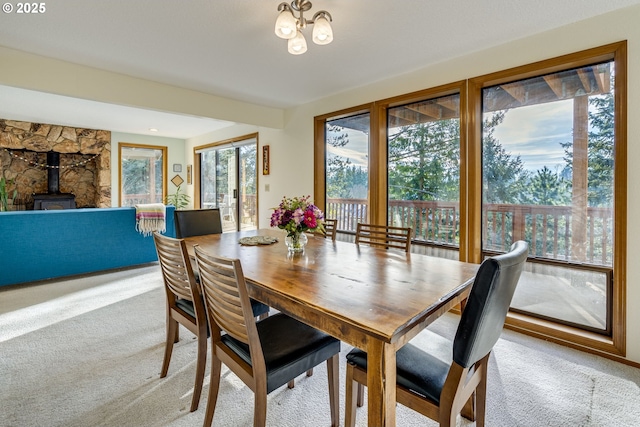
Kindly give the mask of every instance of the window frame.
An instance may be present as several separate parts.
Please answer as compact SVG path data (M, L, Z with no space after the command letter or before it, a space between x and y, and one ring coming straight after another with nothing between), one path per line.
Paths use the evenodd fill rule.
M122 195L123 175L123 168L122 170L123 159L122 152L123 148L132 148L154 150L158 150L162 151L162 202L165 202L168 191L167 185L168 177L168 147L134 143L120 142L119 141L118 146L118 206L122 207L123 193Z
M455 95L459 95L460 127L460 171L459 178L460 184L459 199L460 221L460 238L459 247L449 248L455 251L462 253L463 248L466 244L466 239L463 233L463 224L467 221L464 202L467 191L465 176L466 167L467 133L466 115L467 107L467 82L463 80L440 86L382 100L375 103L380 110L379 119L379 126L384 126L384 138L379 146L380 150L384 150L384 164L382 168L385 176L384 183L384 212L379 213L384 222L383 226L388 223L388 175L387 171L388 157L388 137L387 132L388 120L386 112L391 108L433 99ZM440 247L441 245L424 241L415 241L411 244L422 246ZM460 260L467 260L461 254Z
M261 148L258 132L232 138L193 147L192 155L193 155L194 208L198 209L202 209L201 160L200 152L209 149L218 149L227 146L236 148L241 145L243 141L255 139L256 171L256 229L260 229L260 199L259 194L261 170L264 165L261 164L264 160L260 152ZM236 207L239 211L239 203ZM240 226L239 220L237 225Z
M473 152L469 158L473 161L471 168L474 174L468 178L471 183L469 199L475 201L469 204L469 234L478 236L477 244L471 248L472 260L479 263L482 259L481 231L482 211L482 167L481 160L482 128L482 89L488 87L613 60L615 69L614 114L615 120L614 177L613 257L611 290L608 296L611 309L611 326L610 337L600 334L511 311L507 315L506 326L537 337L571 345L579 348L605 352L620 356L626 356L626 287L627 175L627 51L626 40L545 60L469 79L469 116L476 118L477 126L469 126L469 144Z
M468 79L369 103L314 117L314 195L317 205L324 209L326 201L325 165L326 161L325 138L325 124L328 120L365 112L371 113L369 180L370 221L375 224L387 224L387 151L386 144L387 108L426 98L434 98L452 93L447 91L459 90L460 94L460 236L459 260L480 264L483 258L482 247L482 89L489 86L612 60L615 64L616 79L614 97L615 132L613 263L613 273L611 289L612 329L608 336L513 312L508 313L506 326L523 333L613 358L626 355L626 305L627 155L627 41L622 41Z
M349 108L325 115L314 117L314 204L324 211L326 211L326 151L326 123L333 120L363 114L370 114L369 156L371 163L372 153L376 151L372 148L373 140L373 136L371 132L373 128L373 111L374 103ZM372 189L372 174L369 172L369 181L368 196L370 221L372 221L371 217L373 208L371 195Z

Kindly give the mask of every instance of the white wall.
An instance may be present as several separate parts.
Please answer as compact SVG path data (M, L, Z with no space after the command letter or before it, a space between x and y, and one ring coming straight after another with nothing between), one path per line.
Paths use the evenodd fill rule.
M277 206L284 195L312 194L313 184L313 174L309 177L304 170L297 172L301 179L290 179L296 172L283 173L284 169L294 171L299 167L298 162L290 160L296 158L296 149L306 144L297 144L292 147L284 142L285 131L276 129L246 125L237 125L194 138L188 139L185 146L186 147L188 163L192 165L194 161L193 148L249 134L258 133L258 204L258 227L269 227L271 208ZM270 146L270 175L262 175L262 148L265 144ZM189 185L187 189L193 200L194 185Z
M262 126L282 127L283 117L282 110L216 96L107 71L31 54L0 46L0 84L8 86L97 101L172 113L177 113L212 118L234 122L249 123Z
M167 168L167 190L168 194L172 194L176 192L176 187L170 180L176 175L180 175L184 181L181 187L181 191L185 189L187 180L186 175L185 148L185 141L180 139L133 134L117 132L112 132L111 137L111 168L112 172L111 177L111 198L113 207L118 206L119 195L120 191L119 180L119 154L118 143L131 143L136 144L167 147L167 155L168 159ZM179 173L173 172L173 164L178 164L182 165L182 172Z

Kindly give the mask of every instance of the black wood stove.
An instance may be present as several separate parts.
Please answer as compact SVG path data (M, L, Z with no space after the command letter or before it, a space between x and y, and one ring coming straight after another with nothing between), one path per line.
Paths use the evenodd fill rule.
M70 193L61 193L59 190L59 159L60 153L49 151L51 152L47 152L48 178L48 192L46 193L33 195L34 206L34 210L72 209L76 208L75 199L75 195Z

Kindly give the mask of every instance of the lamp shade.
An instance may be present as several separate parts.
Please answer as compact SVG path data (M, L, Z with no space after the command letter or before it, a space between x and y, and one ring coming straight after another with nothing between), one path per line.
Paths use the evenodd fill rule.
M312 39L316 44L321 45L325 45L331 43L333 39L333 34L331 26L325 15L321 15L316 18L314 24L313 28Z
M298 29L294 38L288 40L288 52L291 54L297 55L305 53L307 50L307 45L306 40L301 32Z
M284 9L278 16L275 26L275 34L279 37L285 39L291 39L296 36L297 28L297 20L293 15L290 10Z

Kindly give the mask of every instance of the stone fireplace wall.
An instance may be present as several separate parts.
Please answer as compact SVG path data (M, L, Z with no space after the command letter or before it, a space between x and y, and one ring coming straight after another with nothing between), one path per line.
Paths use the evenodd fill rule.
M15 187L21 199L26 199L28 205L33 194L47 193L47 167L46 153L52 151L60 153L60 173L59 184L61 193L73 193L76 197L76 207L111 207L111 131L106 131L0 119L0 175L12 183L8 186L11 193Z

